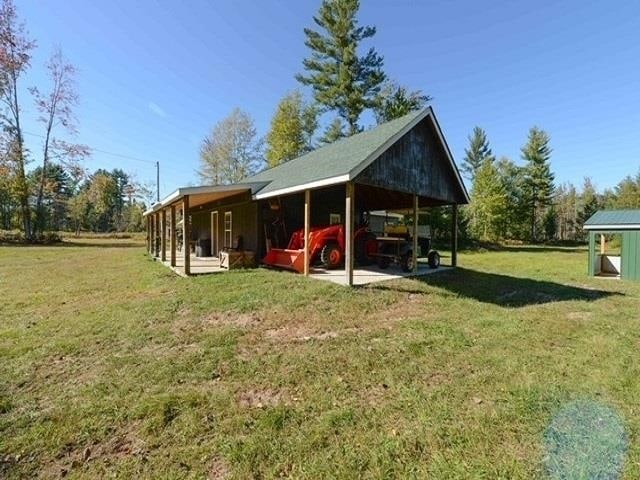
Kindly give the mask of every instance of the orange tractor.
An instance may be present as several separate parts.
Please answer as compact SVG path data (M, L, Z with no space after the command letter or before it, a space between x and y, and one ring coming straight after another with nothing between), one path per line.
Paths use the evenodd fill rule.
M310 265L318 265L324 268L331 269L338 268L344 264L345 235L342 223L324 227L311 227L309 235L309 257ZM261 262L269 266L293 270L300 273L304 272L304 228L293 233L286 249L271 248ZM356 229L354 236L354 253L356 262L360 265L368 265L376 261L378 243L375 235L366 226Z

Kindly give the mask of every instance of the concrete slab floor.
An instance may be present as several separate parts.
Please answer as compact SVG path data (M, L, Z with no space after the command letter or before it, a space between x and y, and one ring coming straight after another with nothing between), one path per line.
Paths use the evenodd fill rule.
M377 266L373 265L365 268L358 268L354 269L353 278L354 285L362 285L414 276L413 272L404 272L398 267L394 266L390 266L386 269L381 269ZM315 279L329 281L342 285L347 285L345 269L327 270L315 268L310 271L310 277ZM436 269L432 269L423 264L419 264L417 276L423 276L452 269L452 267L446 266L441 266Z

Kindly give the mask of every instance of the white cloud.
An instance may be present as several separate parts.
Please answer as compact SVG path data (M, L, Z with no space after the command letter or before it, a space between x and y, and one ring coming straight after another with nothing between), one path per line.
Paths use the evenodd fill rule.
M155 114L160 117L164 118L168 117L166 113L160 106L153 102L149 102L148 106L149 110Z

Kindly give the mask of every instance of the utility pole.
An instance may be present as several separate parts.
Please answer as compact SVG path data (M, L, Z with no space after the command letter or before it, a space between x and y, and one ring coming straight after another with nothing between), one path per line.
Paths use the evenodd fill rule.
M156 161L156 174L157 194L157 202L160 202L160 185L159 187L160 181L159 162L160 161Z

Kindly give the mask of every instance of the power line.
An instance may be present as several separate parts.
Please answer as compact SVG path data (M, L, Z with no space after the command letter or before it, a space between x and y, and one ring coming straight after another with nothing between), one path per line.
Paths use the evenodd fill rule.
M124 154L113 152L108 151L92 147L88 147L93 151L113 156L125 159L146 163L155 165L156 161L148 160ZM42 135L30 132L24 131L24 134L44 139L45 137Z

